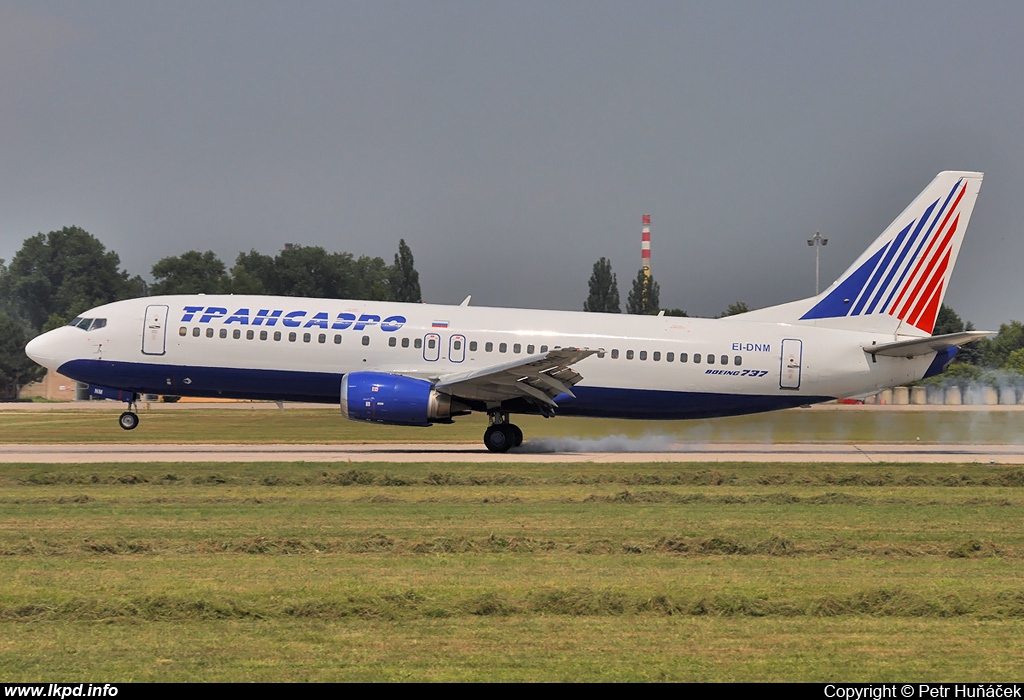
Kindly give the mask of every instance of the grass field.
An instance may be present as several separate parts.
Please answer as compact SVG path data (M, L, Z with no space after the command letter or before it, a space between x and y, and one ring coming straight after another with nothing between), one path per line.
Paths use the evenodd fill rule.
M33 411L0 411L0 443L106 442L117 443L227 443L244 442L285 443L398 442L480 442L487 420L479 414L458 419L454 424L417 428L371 425L344 420L337 409L324 408L250 409L141 409L141 425L133 431L123 431L115 424L122 405L107 401L108 410L57 409ZM688 442L902 442L951 443L1016 443L1022 439L1023 410L889 410L872 407L842 407L801 409L709 420L658 422L558 417L552 421L533 416L515 416L515 422L522 427L527 440L573 437L597 439L620 435L635 440L653 436Z
M1012 681L1024 667L1024 469L971 465L585 464L269 464L5 465L0 474L0 681L379 681L383 680L764 681ZM310 441L335 441L347 428L333 412L154 412L132 436L172 426L199 441L246 439L246 430L269 441L286 441L291 428ZM0 415L2 441L45 441L55 416L72 442L96 430L122 438L111 417L88 411L81 425L67 425L63 412ZM791 412L763 433L791 434L816 412ZM751 423L731 429L757 435Z

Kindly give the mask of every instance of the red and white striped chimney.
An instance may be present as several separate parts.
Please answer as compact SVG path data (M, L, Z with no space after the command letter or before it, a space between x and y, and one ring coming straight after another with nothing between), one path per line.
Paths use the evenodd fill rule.
M651 248L650 215L645 213L642 217L642 235L641 258L642 268L646 276L650 276Z

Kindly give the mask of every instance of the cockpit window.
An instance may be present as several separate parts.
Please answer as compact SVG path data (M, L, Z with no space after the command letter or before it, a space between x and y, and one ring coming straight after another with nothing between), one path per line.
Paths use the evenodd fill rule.
M106 327L107 320L103 318L93 318L75 317L68 325L73 327L77 327L87 331L100 329Z

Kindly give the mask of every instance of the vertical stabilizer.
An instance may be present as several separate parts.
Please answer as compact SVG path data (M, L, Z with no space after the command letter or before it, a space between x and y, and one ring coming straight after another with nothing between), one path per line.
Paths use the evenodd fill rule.
M932 182L834 284L817 297L757 311L735 317L750 320L801 322L827 327L858 329L912 336L927 336L931 334L982 182L983 173L947 171L938 174Z

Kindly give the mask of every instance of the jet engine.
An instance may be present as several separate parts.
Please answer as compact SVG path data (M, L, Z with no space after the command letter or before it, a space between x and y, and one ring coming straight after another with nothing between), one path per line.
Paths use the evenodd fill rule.
M380 372L357 372L346 374L342 379L340 397L341 412L344 417L351 420L383 424L425 426L438 422L450 422L453 416L468 413L469 409L454 401L450 396L437 392L429 381L399 375Z

